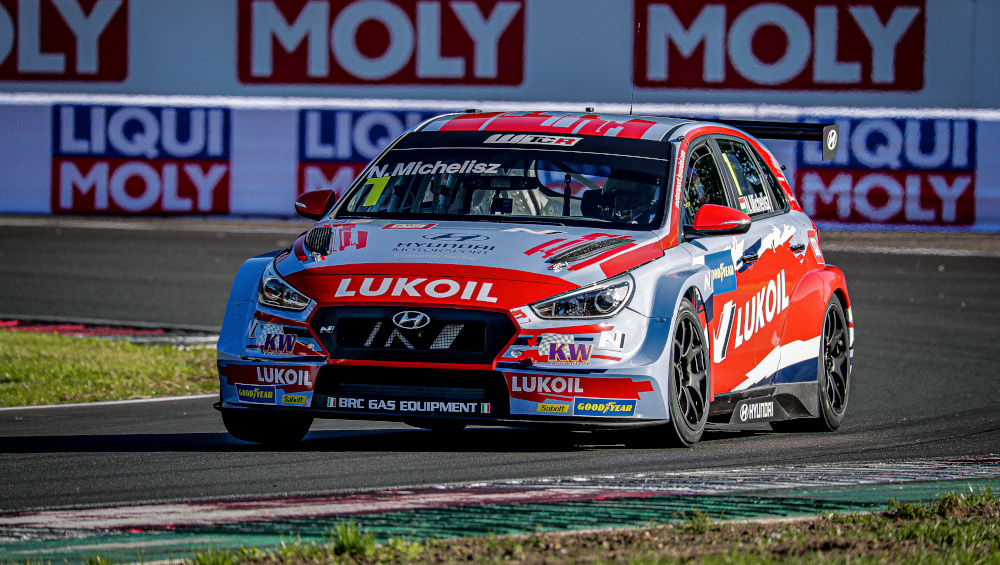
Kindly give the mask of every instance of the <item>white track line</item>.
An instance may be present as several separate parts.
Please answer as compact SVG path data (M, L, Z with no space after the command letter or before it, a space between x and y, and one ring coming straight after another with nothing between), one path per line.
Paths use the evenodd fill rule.
M50 405L17 406L9 407L0 407L0 412L41 409L105 406L129 404L135 404L159 402L195 399L217 398L219 393L205 393L207 394L162 397L122 400L108 401L85 402Z

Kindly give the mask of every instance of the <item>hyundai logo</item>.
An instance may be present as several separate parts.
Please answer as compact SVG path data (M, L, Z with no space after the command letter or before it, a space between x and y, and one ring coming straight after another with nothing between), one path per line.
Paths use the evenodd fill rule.
M392 318L393 323L398 327L402 329L419 329L428 325L431 321L429 316L419 311L403 311L394 315Z
M475 234L455 233L442 233L438 234L430 234L422 236L425 239L439 241L463 242L468 241L482 241L491 239L488 236Z

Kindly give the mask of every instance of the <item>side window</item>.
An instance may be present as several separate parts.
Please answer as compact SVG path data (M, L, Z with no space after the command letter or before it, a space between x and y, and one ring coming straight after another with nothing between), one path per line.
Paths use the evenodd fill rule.
M684 188L683 225L688 226L693 225L696 212L704 204L715 204L728 206L723 182L719 172L719 168L707 144L703 143L690 152L687 168Z
M737 207L750 216L760 215L774 211L776 206L762 177L755 158L747 145L738 141L724 138L717 141L724 162L722 167L727 169L732 176L737 190L738 203Z
M788 205L785 195L775 176L763 157L751 147L752 156L755 157L760 169L763 173L766 184L770 187L770 191L775 200L778 209L785 210Z

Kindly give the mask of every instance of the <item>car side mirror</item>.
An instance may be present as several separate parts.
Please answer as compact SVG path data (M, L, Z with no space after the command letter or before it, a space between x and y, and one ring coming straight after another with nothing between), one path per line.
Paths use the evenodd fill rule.
M751 223L750 217L745 213L739 210L725 206L710 204L704 204L698 210L695 216L693 228L697 233L708 235L742 234L749 230Z
M302 194L295 200L295 210L299 215L312 220L319 220L329 211L336 200L336 193L331 189L319 189Z

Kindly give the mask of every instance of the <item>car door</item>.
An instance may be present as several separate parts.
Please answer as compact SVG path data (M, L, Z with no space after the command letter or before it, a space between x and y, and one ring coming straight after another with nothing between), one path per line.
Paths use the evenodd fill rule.
M745 235L702 236L694 233L692 227L696 212L704 203L735 207L731 182L727 181L719 153L710 136L706 136L691 143L685 168L685 177L680 223L681 237L696 264L705 264L710 271L712 294L705 300L706 314L708 321L707 335L712 353L712 394L728 393L736 384L741 383L748 368L756 366L756 351L753 346L742 341L735 324L738 308L748 296L746 277L741 277L737 270L747 245Z
M745 246L737 267L738 284L744 292L738 305L733 328L736 342L747 344L755 350L755 365L746 367L739 382L731 382L733 391L769 384L778 368L781 342L780 333L783 328L791 291L805 273L804 253L808 230L792 219L786 202L771 171L765 169L755 150L743 139L727 136L716 136L715 140L728 181L732 183L738 207L752 218L751 228L745 235Z

